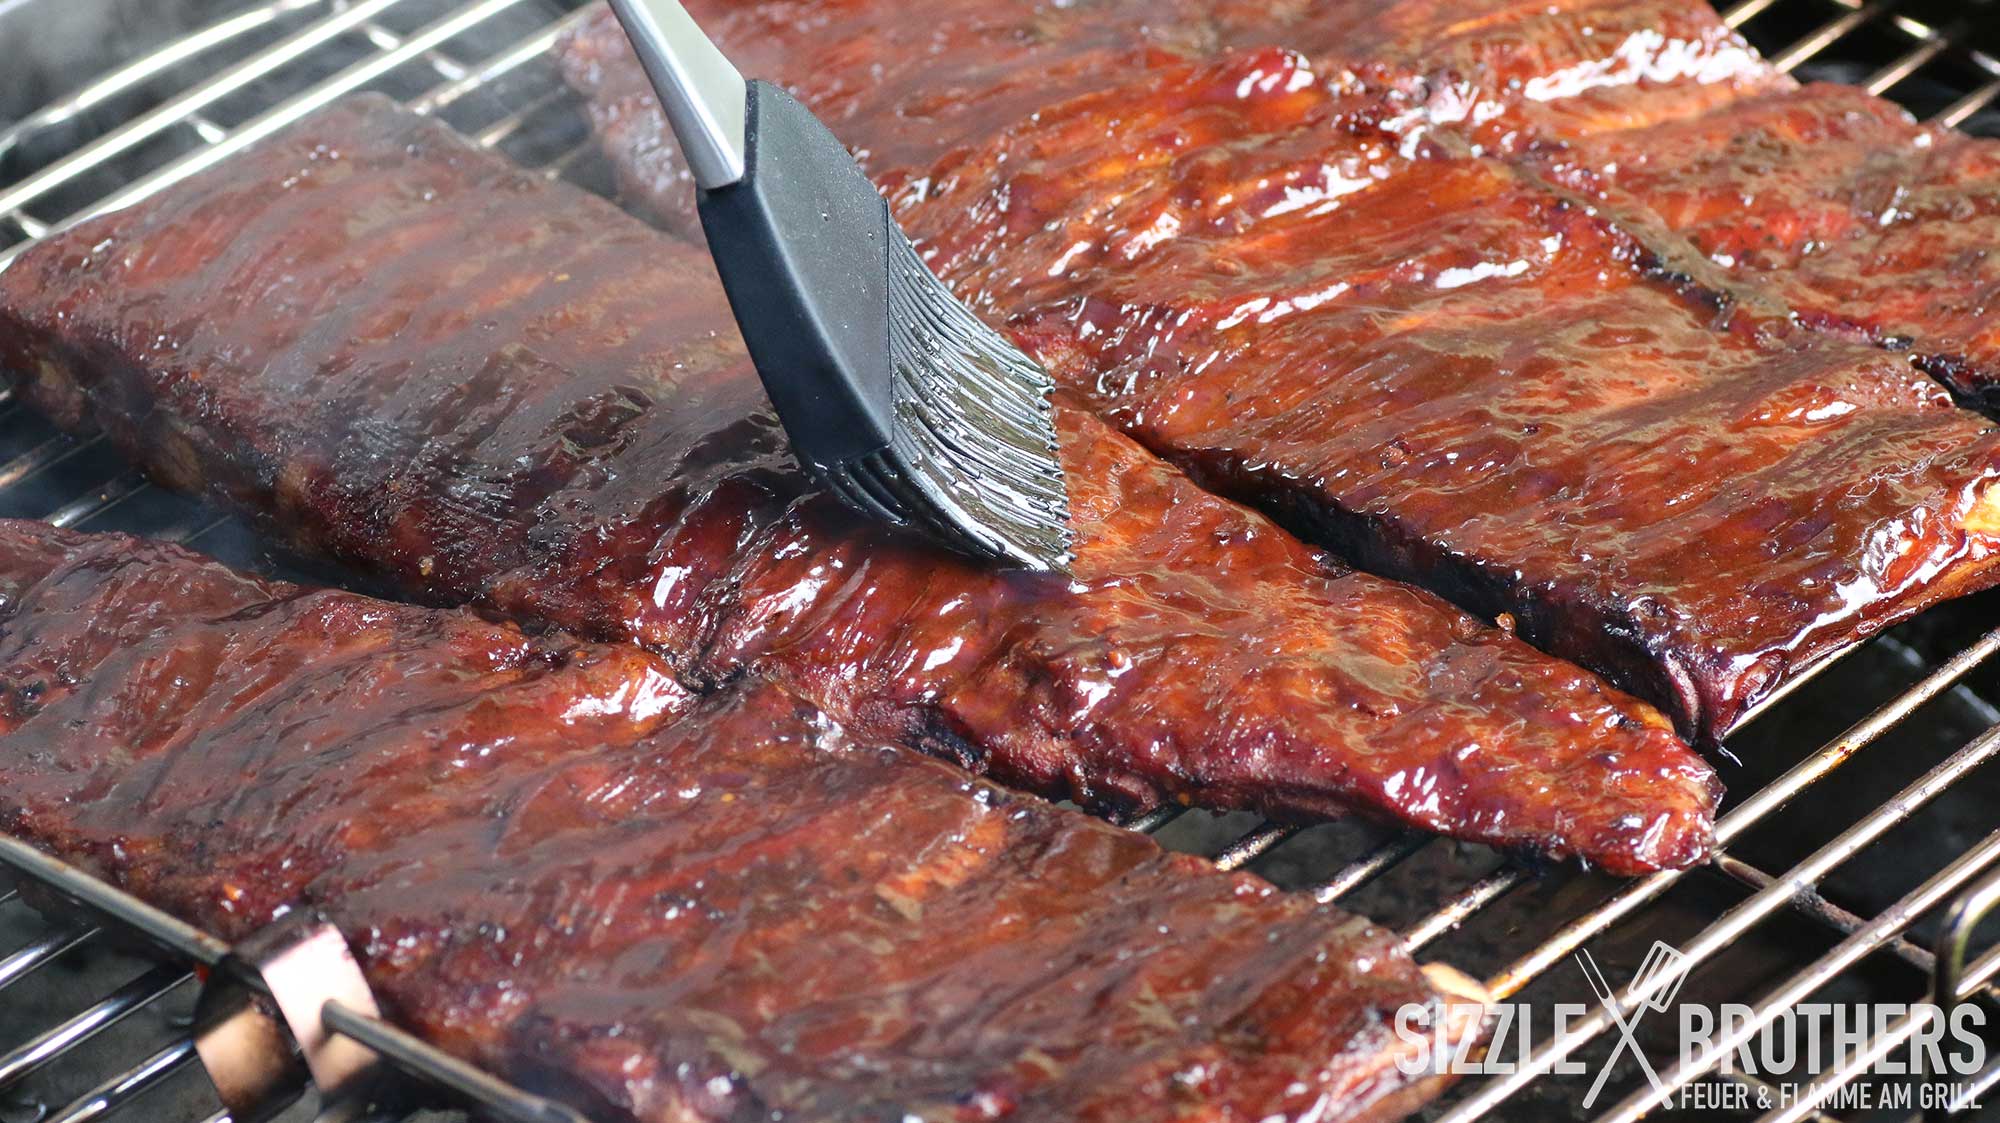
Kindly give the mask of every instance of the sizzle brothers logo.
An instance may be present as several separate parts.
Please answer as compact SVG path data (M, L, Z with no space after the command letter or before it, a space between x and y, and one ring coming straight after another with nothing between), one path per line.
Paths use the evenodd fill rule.
M1409 1004L1398 1010L1394 1029L1409 1049L1397 1064L1406 1075L1445 1074L1587 1076L1592 1070L1573 1055L1585 1041L1609 1030L1617 1036L1580 1103L1594 1108L1612 1074L1630 1061L1646 1079L1656 1101L1688 1109L1766 1110L1805 1102L1859 1110L1879 1108L1977 1107L1967 1081L1985 1068L1985 1011L1972 1003L1946 1010L1929 1003L1828 1004L1675 1004L1693 963L1674 947L1656 940L1620 997L1587 950L1575 957L1598 1002L1554 1004L1545 1023L1528 1003L1452 1006ZM1660 1072L1638 1037L1640 1027L1677 1012L1679 1048L1675 1063ZM1855 1059L1872 1074L1924 1077L1918 1081L1834 1083L1815 1079L1820 1073L1845 1068ZM1714 1073L1743 1077L1734 1083L1711 1083L1697 1078ZM1485 1033L1473 1036L1457 1029L1481 1017Z

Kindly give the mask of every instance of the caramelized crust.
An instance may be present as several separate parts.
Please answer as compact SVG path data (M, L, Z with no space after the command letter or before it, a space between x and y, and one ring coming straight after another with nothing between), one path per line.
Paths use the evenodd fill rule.
M700 0L687 8L746 75L782 80L841 135L851 133L850 122L868 130L868 143L858 154L870 167L903 168L1028 116L1048 99L1095 88L1106 74L1145 68L1203 48L1216 36L1209 0L946 0L926 5L922 18L912 18L908 6L873 2ZM676 231L699 237L691 182L670 132L661 127L657 100L608 7L600 7L564 46L562 64L570 81L593 92L590 109L594 125L621 153L615 165L624 195L651 201L651 210Z
M1002 0L931 0L918 20L894 0L696 0L687 7L748 75L781 83L810 105L884 183L922 175L942 156L969 148L1072 97L1129 90L1132 77L1237 51L1275 48L1332 90L1367 97L1406 134L1436 134L1496 152L1518 151L1537 139L1679 119L1748 93L1791 86L1758 56L1700 0ZM589 112L613 160L624 198L673 230L699 237L691 184L649 85L608 8L600 6L560 49L565 76L589 101ZM1123 133L1087 137L1089 150L1118 135L1120 154L1144 161L1153 155Z
M1537 169L1634 223L1653 225L1687 241L1737 280L1769 291L1812 326L1910 351L1930 374L1990 412L2000 408L2000 228L2000 143L1916 124L1894 104L1845 86L1815 85L1736 101L1697 116L1651 127L1579 137L1536 153Z
M1078 559L1069 579L988 572L857 522L807 486L789 458L704 258L570 187L549 185L384 102L366 98L336 107L214 173L38 246L0 278L0 351L29 399L67 426L98 425L160 479L249 509L298 546L360 565L409 591L652 647L701 689L753 670L781 681L863 733L949 755L1004 781L1119 813L1179 800L1305 819L1353 811L1512 848L1577 855L1621 873L1692 863L1709 848L1715 778L1651 709L1420 592L1348 570L1288 537L1262 517L1212 496L1080 410L1060 411L1079 536Z
M1286 192L1262 197L1205 177L1204 151L1110 174L1088 157L1008 134L978 161L932 177L947 193L902 207L952 277L964 259L971 287L1001 308L1099 412L1224 492L1257 503L1366 568L1419 582L1482 614L1509 614L1530 641L1585 664L1670 711L1690 737L1721 738L1756 701L1796 672L1929 604L1999 578L1990 519L2000 440L1902 358L1867 346L1796 332L1752 306L1718 312L1694 283L1664 284L1651 245L1501 163L1425 148L1392 150L1376 122L1330 101L1315 113L1346 126L1310 160L1295 156L1297 125L1235 139L1230 166ZM1335 190L1301 195L1300 175L1347 167ZM1000 226L1060 232L1042 241L986 232ZM1217 86L1233 84L1227 61L1213 68ZM1171 232L1142 242L1131 231Z
M1785 679L1925 606L2000 578L1992 529L2000 442L1899 356L1790 328L1784 301L1743 289L1725 268L1676 247L1668 225L1632 211L1610 221L1582 204L1594 180L1552 184L1493 153L1550 152L1563 136L1623 167L1613 127L1685 120L1753 91L1787 89L1699 4L1494 6L1404 3L1354 25L1332 4L1284 25L1307 49L1230 49L1114 76L924 162L874 172L936 269L984 312L1010 321L1095 410L1216 489L1259 506L1367 569L1420 583L1663 706L1691 738L1718 739ZM847 119L848 141L865 150L896 124L892 113ZM1422 63L1422 82L1398 86L1395 67ZM1639 134L1647 151L1696 147ZM1342 51L1375 60L1358 72L1341 68ZM1984 304L1977 285L1955 289L1968 308Z
M0 521L0 827L90 867L185 918L234 938L294 908L322 909L348 934L390 1017L442 1047L564 1098L602 1120L879 1119L1376 1119L1396 1116L1429 1094L1425 1049L1386 1030L1407 1002L1442 1020L1446 1043L1476 1031L1475 1006L1447 1007L1391 935L1343 913L1030 798L1014 796L912 753L853 736L790 694L752 680L703 700L678 687L666 664L630 645L593 646L445 612L250 578L173 547Z
M1571 136L1677 119L1750 93L1790 87L1791 80L1764 61L1701 0L1394 0L1380 19L1348 0L1319 0L1328 34L1316 35L1311 22L1297 30L1300 47L1317 60L1359 70L1369 87L1411 107L1404 126L1443 132L1488 154L1514 152L1544 135Z

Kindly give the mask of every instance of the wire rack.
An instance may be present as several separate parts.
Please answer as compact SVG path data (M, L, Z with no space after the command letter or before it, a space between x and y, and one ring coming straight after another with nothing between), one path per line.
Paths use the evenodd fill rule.
M1668 940L1691 966L1687 995L1742 1004L1748 1014L1721 1046L1757 1032L1812 995L1893 1001L1985 1002L2000 950L1979 940L1980 922L2000 894L2000 831L1989 830L2000 780L1988 766L2000 749L2000 689L2000 597L1960 602L1890 634L1763 705L1737 737L1718 854L1703 868L1621 882L1569 867L1537 869L1474 847L1347 822L1303 829L1237 816L1163 810L1129 826L1394 924L1414 953L1474 970L1498 999L1584 1003L1592 1012L1521 1056L1514 1073L1461 1081L1429 1114L1451 1123L1480 1119L1639 1119L1664 1098L1631 1070L1589 1111L1579 1104L1589 1081L1550 1074L1561 1062L1604 1055L1616 1028L1650 996L1626 987L1608 1011L1566 961L1585 949L1617 979L1635 970L1653 939ZM575 4L533 0L268 0L168 26L65 94L0 127L0 265L50 231L151 194L357 89L385 91L548 176L607 191L610 179L548 52L580 14ZM1994 22L1996 8L1958 4L1955 18L1928 23L1888 0L1748 0L1724 12L1786 70L1858 83L1945 124L1999 132L2000 62L1971 40ZM0 394L0 514L185 541L229 561L283 571L297 563L267 555L242 525L150 485L96 440L62 437ZM180 1040L112 1069L88 1089L10 1111L7 1094L47 1082L80 1045L186 992L191 964L153 954L124 983L72 985L25 1042L0 1041L0 1123L28 1117L82 1123L140 1100L193 1060ZM1836 1119L1843 1090L1871 1080L1868 1066L1904 1047L1919 1027L1907 1018L1881 1028L1860 1052L1824 1067L1793 1101L1770 1110L1702 1114L1783 1121ZM106 940L98 925L43 924L0 963L1 993ZM1754 1074L1720 1072L1727 1051L1684 1059L1658 1040L1644 1042L1666 1088L1709 1082L1771 1092ZM1964 1080L1967 1099L2000 1083L1998 1063ZM193 1106L183 1118L226 1118L211 1107ZM169 1117L150 1100L146 1118Z

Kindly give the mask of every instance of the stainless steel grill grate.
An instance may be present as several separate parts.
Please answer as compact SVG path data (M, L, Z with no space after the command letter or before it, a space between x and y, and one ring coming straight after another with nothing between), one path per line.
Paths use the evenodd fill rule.
M1586 948L1621 979L1655 938L1671 941L1693 966L1686 995L1747 1005L1746 1033L1813 993L1906 1002L1923 998L1935 973L1945 998L1984 1001L2000 949L1974 941L1979 919L2000 893L2000 831L1990 832L2000 714L1983 696L2000 696L2000 598L1987 596L1902 628L1764 707L1732 745L1745 763L1729 772L1733 799L1719 825L1724 851L1702 870L1622 882L1567 868L1539 871L1476 848L1349 823L1301 829L1197 812L1159 812L1131 825L1232 868L1245 867L1398 925L1412 949L1483 974L1496 996L1592 1004L1567 1038L1527 1054L1515 1074L1461 1083L1434 1112L1453 1123L1479 1118L1591 1118L1579 1103L1588 1081L1546 1075L1571 1055L1602 1056L1613 1021L1563 960ZM385 90L527 164L601 190L608 182L574 103L556 76L547 51L575 15L575 3L534 0L270 0L159 30L92 79L0 128L0 265L52 229L132 201L217 161L354 89ZM1997 8L1959 4L1953 23L1925 23L1888 0L1747 0L1726 13L1787 69L1859 83L1950 124L2000 133L2000 60L1968 45ZM240 525L150 486L96 442L63 438L0 394L0 514L181 540L237 563L284 570ZM126 1056L92 1088L54 1078L82 1046L187 993L185 955L101 984L71 983L74 1000L0 1040L0 1119L92 1120L150 1093L193 1061L184 1033ZM23 945L0 961L0 993L20 993L109 942L95 927L29 926L24 907L0 895L0 933L11 923ZM1903 1045L1915 1028L1904 1021L1875 1036L1865 1052L1820 1074L1810 1096L1763 1118L1822 1119L1818 1098L1860 1079L1870 1061ZM1609 1120L1636 1120L1656 1101L1649 1086L1628 1070L1595 1109ZM1677 1064L1670 1047L1652 1041L1654 1062L1667 1082L1757 1079L1716 1073L1719 1055ZM0 6L0 31L39 2ZM1999 1063L1972 1078L1977 1090L2000 1083ZM65 1107L9 1105L26 1091ZM146 1117L168 1117L153 1091ZM191 1120L215 1109L177 1104ZM1646 999L1626 990L1623 1010Z

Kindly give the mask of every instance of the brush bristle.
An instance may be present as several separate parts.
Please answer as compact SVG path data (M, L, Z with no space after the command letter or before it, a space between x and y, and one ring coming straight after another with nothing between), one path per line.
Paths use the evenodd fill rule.
M891 249L890 306L890 352L894 370L898 442L887 452L867 459L871 486L900 497L914 520L976 552L1036 569L1066 569L1072 540L1067 493L1058 458L1050 397L1054 385L1044 369L973 315L931 272L905 238Z

